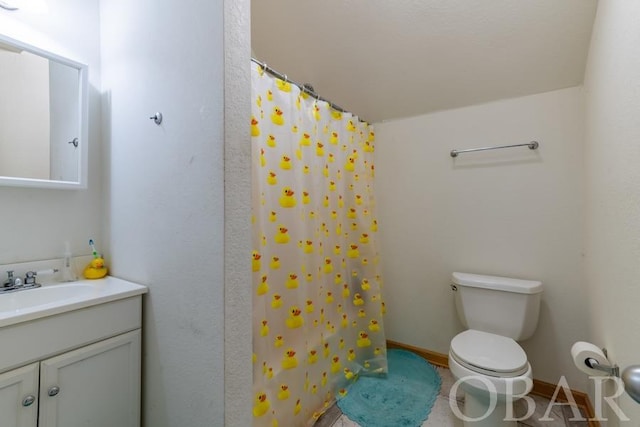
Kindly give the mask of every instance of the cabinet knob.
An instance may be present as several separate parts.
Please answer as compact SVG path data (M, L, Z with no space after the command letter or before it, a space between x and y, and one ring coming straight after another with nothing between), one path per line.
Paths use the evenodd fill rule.
M31 406L35 401L36 400L35 396L31 395L28 395L23 399L22 404L25 407Z
M52 387L48 389L48 395L52 397L53 397L59 394L60 390L61 389L57 386L52 386Z

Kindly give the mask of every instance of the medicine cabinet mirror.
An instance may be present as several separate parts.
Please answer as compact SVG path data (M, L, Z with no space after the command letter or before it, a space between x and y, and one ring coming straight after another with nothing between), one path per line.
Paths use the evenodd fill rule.
M0 185L43 188L72 189L87 188L88 116L87 66L73 60L0 34Z

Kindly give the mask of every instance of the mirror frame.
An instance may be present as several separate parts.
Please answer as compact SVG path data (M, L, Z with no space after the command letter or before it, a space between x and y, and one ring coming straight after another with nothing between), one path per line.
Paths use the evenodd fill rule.
M88 178L88 85L88 67L87 65L55 53L12 38L0 33L0 43L8 46L17 48L70 67L78 70L78 102L79 109L78 114L80 119L78 149L80 150L78 158L78 181L63 181L27 178L0 176L0 186L24 187L56 189L86 189Z

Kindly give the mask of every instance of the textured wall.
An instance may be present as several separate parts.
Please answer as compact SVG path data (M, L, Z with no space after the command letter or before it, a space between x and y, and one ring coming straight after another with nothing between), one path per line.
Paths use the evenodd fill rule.
M142 1L110 0L101 3L101 14L105 136L111 173L106 187L113 275L148 285L150 290L144 305L144 370L143 417L145 426L152 427L221 425L224 415L224 68L223 41L223 4L219 2L199 2L186 7L180 1ZM148 118L157 111L163 112L164 120L160 127Z
M251 249L250 217L251 205L251 142L247 124L250 120L250 5L250 0L225 0L225 7L225 243L225 414L224 425L230 427L246 427L252 424L252 414L248 409L252 403L252 373L251 356L252 352L251 315L252 309L251 274L248 261Z
M74 255L89 254L88 239L92 236L99 245L104 242L102 231L103 207L101 147L100 92L101 83L100 76L99 0L48 0L48 13L36 14L26 11L9 12L0 8L0 31L6 35L88 64L89 72L89 184L88 190L52 190L0 187L0 234L4 243L0 246L0 264L43 259L62 258L64 250L64 242L69 241Z
M544 287L539 325L535 335L523 344L533 368L535 378L554 383L560 375L566 375L574 388L586 389L586 380L572 364L569 352L573 341L587 339L585 289L582 276L583 192L583 93L579 87L426 115L376 125L376 182L377 204L380 219L382 262L388 311L385 326L389 339L445 353L453 336L461 330L449 285L451 273L455 271L542 280ZM528 142L533 139L540 140L540 149L534 152L524 148L463 154L454 160L449 155L449 150Z
M640 300L640 147L640 47L640 3L626 0L607 0L599 3L586 73L586 164L587 168L586 243L586 272L590 301L590 325L593 331L592 342L608 348L612 360L623 366L640 363L640 341L638 337L640 322L638 311ZM640 423L640 407L625 395L619 401L623 410L633 421L631 425Z

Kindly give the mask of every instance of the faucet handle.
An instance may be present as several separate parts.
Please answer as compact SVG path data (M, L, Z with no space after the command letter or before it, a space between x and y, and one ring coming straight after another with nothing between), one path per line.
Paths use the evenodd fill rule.
M13 270L9 270L8 272L7 270L7 278L3 284L4 289L5 288L17 288L22 286L23 285L23 281L18 277L14 277L14 272Z
M28 271L25 275L24 284L27 285L35 284L37 272L33 271Z
M14 272L13 270L9 270L6 272L8 277L7 278L3 283L3 287L12 287L14 284L14 275L13 277Z

